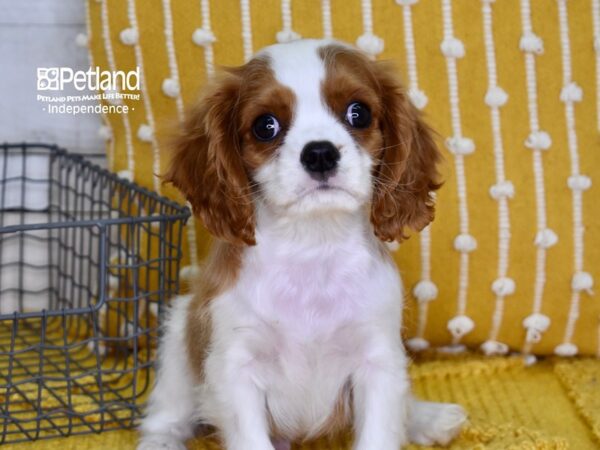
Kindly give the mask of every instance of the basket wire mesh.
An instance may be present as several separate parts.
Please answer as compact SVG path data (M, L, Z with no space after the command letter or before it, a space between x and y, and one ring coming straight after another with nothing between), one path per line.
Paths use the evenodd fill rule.
M152 366L158 335L158 326L165 301L178 293L182 229L189 215L188 209L144 189L59 148L41 144L2 144L0 148L0 443L73 435L134 426L140 414L144 399L152 380Z

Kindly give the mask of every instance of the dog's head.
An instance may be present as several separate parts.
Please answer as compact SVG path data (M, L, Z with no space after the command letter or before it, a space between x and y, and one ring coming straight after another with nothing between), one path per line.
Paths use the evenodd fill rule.
M234 243L255 244L255 206L260 201L277 214L292 218L343 211L361 213L368 208L375 233L380 239L388 241L403 238L405 227L419 230L433 220L434 208L431 192L439 187L436 165L439 155L431 132L409 100L392 67L386 63L372 61L362 53L348 46L330 41L305 40L268 47L243 66L225 71L209 85L195 108L189 111L181 133L176 139L170 168L165 178L174 183L185 195L195 212L214 235Z

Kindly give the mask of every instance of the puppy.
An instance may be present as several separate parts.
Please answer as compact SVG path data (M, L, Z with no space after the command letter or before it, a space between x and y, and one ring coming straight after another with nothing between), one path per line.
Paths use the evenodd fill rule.
M217 240L192 296L177 298L171 308L159 354L157 379L141 429L140 449L183 449L198 423L216 426L227 450L260 450L289 449L290 441L315 438L354 425L356 450L396 450L410 441L424 445L447 444L459 431L466 418L461 406L417 401L410 394L406 355L400 337L403 293L400 277L383 241L402 240L407 228L419 230L433 220L434 208L431 192L439 187L436 165L439 157L431 132L409 100L392 67L373 61L352 47L332 41L306 40L268 46L242 67L228 70L208 87L197 106L189 112L166 177L185 194L194 211Z

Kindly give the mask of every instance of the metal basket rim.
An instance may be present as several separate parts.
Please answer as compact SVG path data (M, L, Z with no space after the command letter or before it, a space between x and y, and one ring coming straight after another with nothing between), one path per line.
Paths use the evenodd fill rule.
M0 148L4 148L8 149L15 148L40 148L49 150L52 153L69 158L81 164L86 167L103 175L125 187L133 190L138 193L146 196L162 204L173 208L178 211L178 214L167 214L170 218L175 219L188 218L191 214L190 208L155 192L149 190L132 181L120 177L115 173L107 169L101 167L85 158L85 155L72 153L61 147L55 144L47 144L35 142L25 142L15 143L5 142L0 144ZM101 219L89 222L97 224L105 224L109 225L119 223L130 223L131 218L123 218L121 219ZM157 217L147 216L139 219L142 221L158 221ZM78 223L81 221L66 221L67 222ZM1 226L0 231L5 230ZM118 222L123 219L125 222ZM143 220L147 218L151 220Z
M120 177L116 174L86 159L85 155L71 153L55 144L49 144L33 142L12 143L4 142L0 144L0 149L14 149L37 148L48 150L50 154L65 157L120 184L124 188L129 189L136 193L147 197L173 209L175 213L164 213L160 215L150 215L146 214L141 216L87 220L67 220L59 222L46 222L0 226L0 234L37 230L42 230L64 228L74 228L97 227L102 234L107 227L113 225L148 223L157 223L181 221L185 225L191 214L190 208L128 180ZM81 315L97 311L106 303L103 294L95 304L77 308L45 309L37 311L0 314L0 323L11 320L63 316ZM101 268L101 278L106 276L105 270Z

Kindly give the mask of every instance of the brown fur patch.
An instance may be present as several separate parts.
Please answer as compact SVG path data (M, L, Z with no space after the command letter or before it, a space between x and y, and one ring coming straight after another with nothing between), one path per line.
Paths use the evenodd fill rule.
M274 155L292 119L294 96L289 89L277 83L266 58L256 58L243 66L226 70L206 87L198 103L187 112L185 121L179 132L172 140L173 151L170 166L164 177L165 181L171 182L182 191L192 206L194 212L213 235L235 244L254 244L255 221L253 203L256 187L252 180L253 171ZM275 114L282 127L282 133L271 142L261 142L254 137L251 130L254 119L265 113Z
M386 62L374 62L358 51L338 45L330 45L321 49L321 56L326 66L327 75L323 87L323 94L332 111L343 121L343 115L348 105L355 100L370 106L373 121L370 127L358 130L348 127L360 144L369 150L374 159L374 191L371 210L371 219L376 236L385 241L405 239L405 228L420 230L433 220L435 206L430 193L440 187L437 165L441 156L433 138L433 133L423 120L421 114L410 101L392 65Z
M259 59L252 67L240 75L244 80L240 90L238 120L237 127L242 143L242 156L247 170L251 173L275 155L276 151L282 143L286 132L291 125L293 118L293 111L296 97L290 89L280 84L275 78L266 59ZM281 127L281 132L274 140L266 142L257 140L252 131L252 126L256 118L264 114L270 114L276 117Z
M331 111L345 125L345 115L349 104L355 102L361 102L369 107L372 117L372 124L368 127L363 129L353 128L347 125L347 129L364 148L376 155L383 142L383 137L380 127L381 118L383 113L382 108L382 103L377 86L377 82L371 61L363 54L351 49L337 45L333 45L320 48L320 55L326 67L326 77L322 85L322 94Z
M212 324L209 306L211 301L235 283L241 266L243 248L223 241L216 241L213 245L211 252L201 270L200 275L195 282L194 295L188 307L185 335L188 353L194 375L200 384L204 379L204 362L209 351L212 331Z

